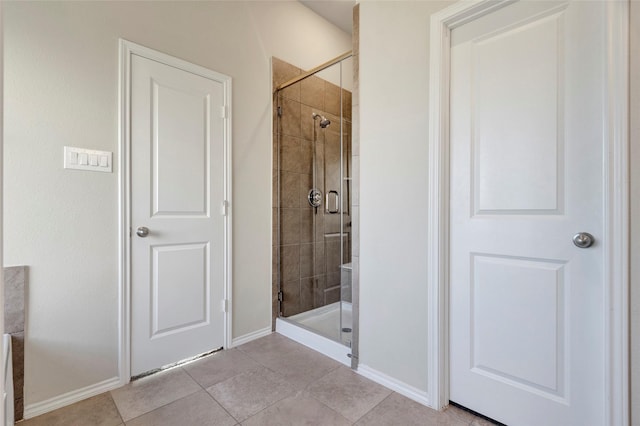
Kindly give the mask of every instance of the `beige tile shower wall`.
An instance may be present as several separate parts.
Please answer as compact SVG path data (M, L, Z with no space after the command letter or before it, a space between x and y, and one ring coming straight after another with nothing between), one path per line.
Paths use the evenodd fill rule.
M312 112L324 115L334 123L338 124L341 110L341 89L346 133L350 133L351 107L352 101L350 92L316 76L312 76L281 91L274 100L274 112L280 106L283 113L279 121L274 113L273 154L274 167L273 198L273 276L272 301L274 325L278 312L277 291L281 279L284 301L282 314L287 317L340 299L340 273L339 242L324 235L340 231L339 215L325 217L320 208L317 215L307 201L307 194L313 183L314 122ZM323 165L325 160L334 166L325 178L334 186L340 188L339 164L340 158L340 126L333 125L322 131L316 141L317 183L325 179ZM303 73L301 69L277 58L272 58L273 88ZM338 252L338 259L328 254ZM351 219L346 215L345 221Z

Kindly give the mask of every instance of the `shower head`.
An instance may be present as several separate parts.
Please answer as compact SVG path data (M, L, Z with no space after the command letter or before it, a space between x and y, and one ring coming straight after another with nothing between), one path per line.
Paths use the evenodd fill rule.
M315 121L317 119L315 118L320 118L320 123L319 123L321 128L325 128L329 126L331 123L331 121L325 117L321 115L316 113L312 113L312 116Z

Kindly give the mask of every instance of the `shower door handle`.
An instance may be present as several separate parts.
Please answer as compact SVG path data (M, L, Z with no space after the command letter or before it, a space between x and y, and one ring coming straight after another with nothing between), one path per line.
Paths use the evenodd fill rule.
M339 195L338 191L332 190L331 190L326 193L326 200L325 204L326 208L326 213L332 214L336 214L339 213L340 209L339 204ZM329 202L332 197L334 200L333 206L334 208L332 210L332 204Z

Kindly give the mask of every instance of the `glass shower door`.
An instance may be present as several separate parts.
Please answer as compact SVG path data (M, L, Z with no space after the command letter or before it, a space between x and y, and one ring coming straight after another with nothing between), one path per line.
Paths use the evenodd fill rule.
M278 274L277 281L277 302L279 316L331 339L350 346L352 329L351 310L351 181L351 91L342 86L344 68L352 70L351 59L345 66L339 63L305 79L277 93L275 98L277 114L275 124L277 140L276 164L277 216L277 236L274 250Z

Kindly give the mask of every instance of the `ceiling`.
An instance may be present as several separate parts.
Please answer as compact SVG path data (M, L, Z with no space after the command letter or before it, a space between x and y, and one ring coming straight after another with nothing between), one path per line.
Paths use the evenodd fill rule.
M347 33L352 34L352 18L353 8L356 4L356 0L298 0L303 4L315 12Z

